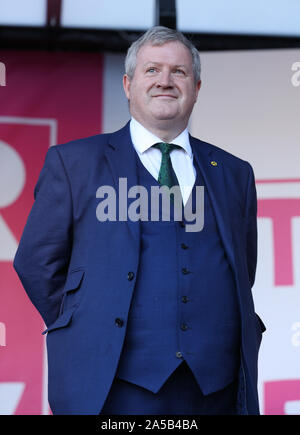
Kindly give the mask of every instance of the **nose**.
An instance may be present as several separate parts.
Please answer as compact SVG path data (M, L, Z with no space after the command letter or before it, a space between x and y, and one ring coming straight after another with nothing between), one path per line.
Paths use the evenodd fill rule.
M162 70L159 75L158 77L157 84L158 87L168 88L173 87L173 80L171 72L168 70Z

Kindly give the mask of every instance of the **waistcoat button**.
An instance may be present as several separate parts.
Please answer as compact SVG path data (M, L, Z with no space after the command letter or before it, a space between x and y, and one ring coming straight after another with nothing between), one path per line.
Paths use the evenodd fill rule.
M124 324L124 320L119 318L116 318L115 321L115 325L119 327L122 327Z
M131 271L129 272L128 273L127 278L130 282L131 281L134 279L135 274Z
M187 324L183 323L182 323L180 327L182 331L186 331L188 328Z

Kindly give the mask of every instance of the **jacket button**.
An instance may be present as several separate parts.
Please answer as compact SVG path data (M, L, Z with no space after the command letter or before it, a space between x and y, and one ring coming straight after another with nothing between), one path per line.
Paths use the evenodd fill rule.
M124 324L124 320L119 318L116 318L115 321L115 325L119 327L122 327Z
M131 272L128 272L127 278L130 282L131 281L133 280L135 275L134 272L130 271Z
M181 248L185 250L189 248L188 247L185 243L181 243Z
M186 296L182 296L181 300L182 300L183 303L187 303L189 300L190 299Z
M179 223L180 227L184 228L185 227L185 223L183 221L179 221Z
M186 331L188 328L187 324L183 323L182 323L180 327L182 331Z
M179 351L177 352L176 353L176 357L178 358L182 358L183 356L181 352Z
M182 274L184 274L185 275L190 273L190 271L186 268L182 268Z

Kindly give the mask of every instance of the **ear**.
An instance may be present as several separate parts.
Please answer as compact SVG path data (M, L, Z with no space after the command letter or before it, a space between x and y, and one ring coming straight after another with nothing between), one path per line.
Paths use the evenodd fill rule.
M199 80L196 85L196 95L195 102L197 101L199 90L200 92L201 84L202 84L201 80Z
M123 86L125 94L128 100L130 99L130 85L131 83L128 75L126 74L124 74L123 79Z

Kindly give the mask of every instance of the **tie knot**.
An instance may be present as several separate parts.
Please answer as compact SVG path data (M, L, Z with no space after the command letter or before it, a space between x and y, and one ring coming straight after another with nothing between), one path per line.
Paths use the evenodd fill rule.
M180 146L173 144L161 142L162 143L157 143L152 146L159 149L160 149L163 155L169 155L172 150L178 148L176 149L180 149Z

